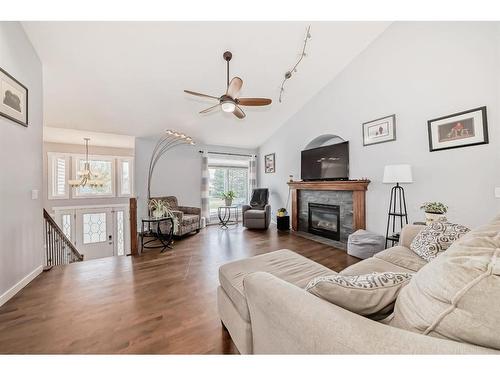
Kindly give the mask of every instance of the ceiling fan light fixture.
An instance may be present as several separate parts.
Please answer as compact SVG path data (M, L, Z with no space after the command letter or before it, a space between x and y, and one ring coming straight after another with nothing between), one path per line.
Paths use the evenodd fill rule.
M224 112L230 113L234 112L234 111L236 107L235 103L231 101L224 101L221 103L221 107Z

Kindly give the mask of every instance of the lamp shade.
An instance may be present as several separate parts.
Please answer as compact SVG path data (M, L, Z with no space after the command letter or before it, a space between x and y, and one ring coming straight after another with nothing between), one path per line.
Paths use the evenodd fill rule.
M411 165L405 164L401 164L397 165L388 165L384 167L383 183L411 183L413 182Z

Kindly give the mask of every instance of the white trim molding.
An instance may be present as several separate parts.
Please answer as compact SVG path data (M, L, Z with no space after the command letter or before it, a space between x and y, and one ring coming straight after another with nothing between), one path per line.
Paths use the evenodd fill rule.
M44 266L40 265L4 293L0 297L0 307L4 304L14 296L26 286L34 279L40 274L41 274Z

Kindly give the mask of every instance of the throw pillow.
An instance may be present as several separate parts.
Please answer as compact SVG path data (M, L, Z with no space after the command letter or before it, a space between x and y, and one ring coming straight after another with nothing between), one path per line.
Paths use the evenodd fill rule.
M500 216L489 224L473 230L458 240L444 253L418 271L397 297L393 315L389 325L427 335L493 348L500 350Z
M421 231L413 240L410 245L410 249L422 258L428 262L437 257L442 252L448 249L453 242L469 231L469 228L459 224L455 224L447 222L434 222Z
M408 273L384 272L353 276L334 275L318 277L310 281L306 288L307 291L321 298L360 315L366 316L376 320L382 319L389 315L392 310L399 291L410 281L412 274Z

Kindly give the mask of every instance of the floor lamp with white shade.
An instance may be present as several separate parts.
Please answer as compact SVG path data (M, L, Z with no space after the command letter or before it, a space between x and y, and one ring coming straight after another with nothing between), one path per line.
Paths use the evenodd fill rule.
M394 246L394 243L399 241L399 234L404 225L408 223L408 218L407 211L404 188L399 184L408 184L413 182L413 179L411 165L405 164L399 164L397 165L388 165L384 167L383 183L387 184L391 183L396 185L392 187L391 192L388 216L385 247L387 248L388 243L390 240ZM392 226L392 231L390 234L389 232Z

